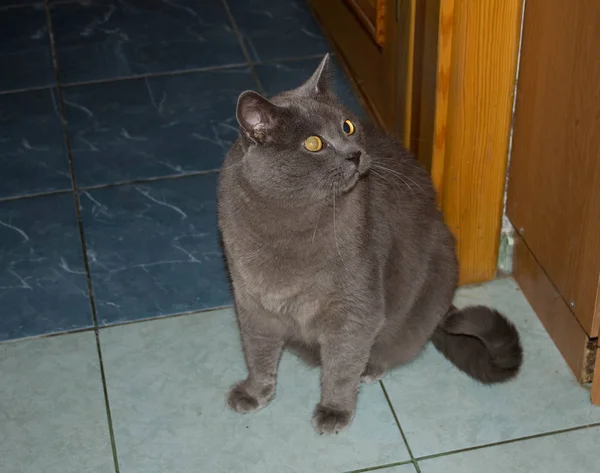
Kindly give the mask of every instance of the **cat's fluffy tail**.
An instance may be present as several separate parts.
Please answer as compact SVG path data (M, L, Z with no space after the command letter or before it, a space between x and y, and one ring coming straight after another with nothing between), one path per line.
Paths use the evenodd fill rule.
M432 341L435 347L450 361L460 369L473 378L483 383L494 383L506 381L516 376L522 363L522 349L518 332L512 323L497 311L483 306L472 306L459 310L453 306L433 334Z

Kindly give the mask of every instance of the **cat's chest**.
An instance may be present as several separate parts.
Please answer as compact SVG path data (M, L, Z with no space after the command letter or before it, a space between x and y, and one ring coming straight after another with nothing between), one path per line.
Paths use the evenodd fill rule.
M326 281L327 277L321 274L309 276L301 275L297 273L284 276L276 277L260 272L242 272L238 277L245 294L256 302L267 312L281 317L294 319L300 327L307 327L326 307L330 292L330 286Z
M257 242L256 244L246 244L243 249L233 250L229 256L234 284L257 302L268 312L281 315L293 315L296 319L307 320L311 319L321 311L334 285L332 276L327 270L324 259L313 258L309 252L296 252L284 246L272 246Z

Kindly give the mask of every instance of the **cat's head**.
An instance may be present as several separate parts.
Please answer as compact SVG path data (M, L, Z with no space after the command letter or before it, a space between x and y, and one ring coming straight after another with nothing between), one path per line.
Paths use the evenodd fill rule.
M330 198L334 194L350 192L370 168L370 159L365 148L365 132L358 118L339 103L332 90L329 55L326 55L312 77L297 89L281 93L269 100L252 91L245 91L239 97L237 107L237 119L239 123L244 154L242 165L245 176L253 186L274 198L283 199L299 204Z

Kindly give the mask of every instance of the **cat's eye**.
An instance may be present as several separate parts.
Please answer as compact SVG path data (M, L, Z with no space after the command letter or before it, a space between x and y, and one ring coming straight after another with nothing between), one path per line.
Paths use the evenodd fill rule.
M323 144L321 139L317 136L310 136L305 140L304 145L305 147L308 151L315 152L319 151L323 148Z
M346 135L352 135L355 131L355 125L348 119L346 119L343 124L342 126L343 130Z

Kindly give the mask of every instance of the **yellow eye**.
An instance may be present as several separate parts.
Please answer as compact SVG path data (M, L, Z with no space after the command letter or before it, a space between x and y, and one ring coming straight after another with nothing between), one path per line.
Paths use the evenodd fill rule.
M305 140L304 145L306 149L312 152L316 152L321 150L323 146L322 140L317 136L310 136Z
M349 120L347 118L344 122L342 127L345 134L348 135L352 135L355 131L355 127L353 123Z

